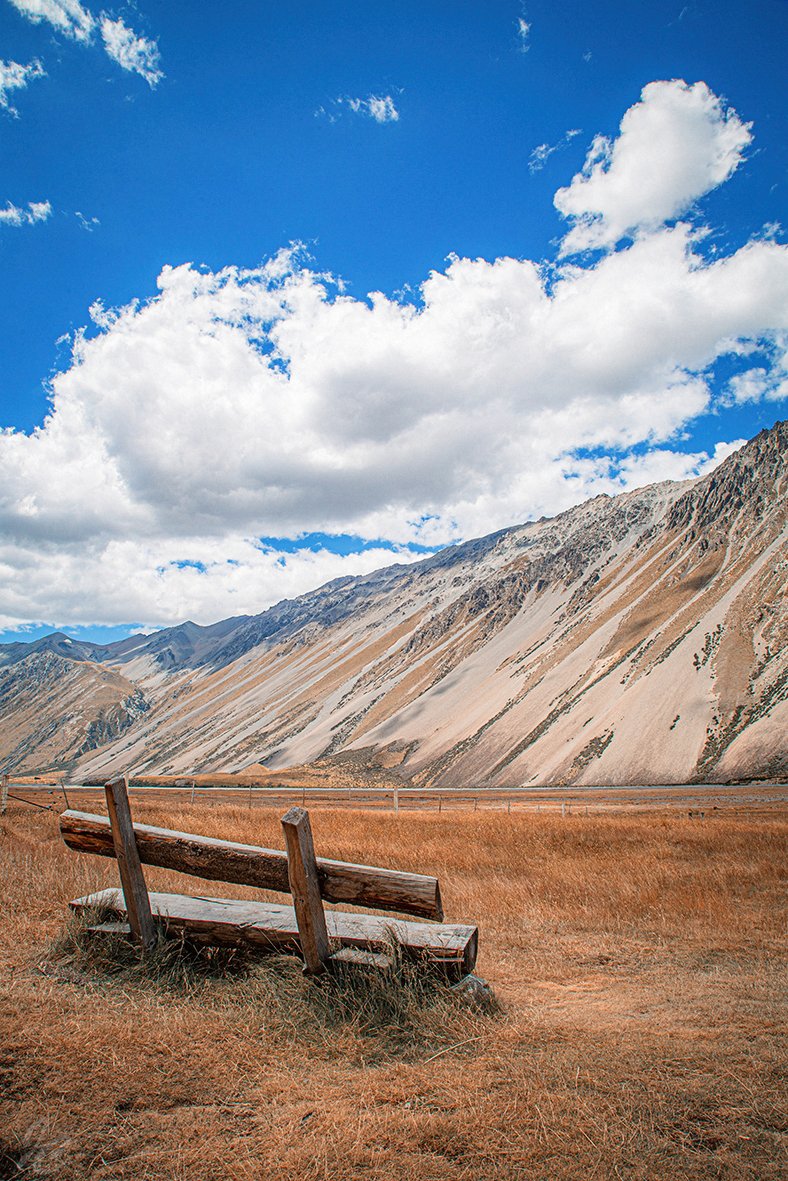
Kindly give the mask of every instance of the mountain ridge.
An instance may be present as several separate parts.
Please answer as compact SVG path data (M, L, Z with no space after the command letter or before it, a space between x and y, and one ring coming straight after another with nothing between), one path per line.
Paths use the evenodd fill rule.
M254 616L237 617L202 628L190 623L95 650L82 645L82 664L117 674L115 705L129 723L90 750L77 743L60 755L62 764L83 775L100 776L122 769L151 773L241 770L262 763L273 769L342 758L391 767L404 779L425 785L654 782L780 774L788 768L785 592L788 587L785 507L788 425L778 422L700 480L656 484L616 496L599 496L561 514L461 543L410 565L393 565L357 578L343 578ZM0 700L4 716L16 717L14 675L43 643L22 657L18 645L0 646ZM136 713L121 704L128 684L143 694L146 708ZM0 725L0 768L14 758L3 721Z

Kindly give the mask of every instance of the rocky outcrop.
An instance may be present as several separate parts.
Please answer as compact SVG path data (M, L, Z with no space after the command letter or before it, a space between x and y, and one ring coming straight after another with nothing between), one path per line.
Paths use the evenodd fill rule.
M85 740L74 754L77 759L81 756L120 737L133 725L135 721L147 712L150 706L143 692L138 689L118 703L102 710L97 717L88 723Z

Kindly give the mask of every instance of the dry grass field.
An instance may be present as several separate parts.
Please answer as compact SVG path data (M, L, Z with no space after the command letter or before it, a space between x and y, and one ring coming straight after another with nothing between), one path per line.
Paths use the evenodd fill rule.
M318 809L311 814L317 850L321 855L437 873L448 919L480 925L479 973L493 985L503 1011L476 1012L443 988L385 997L385 990L302 978L297 960L262 961L257 965L167 963L143 969L127 960L116 970L64 934L68 899L117 882L115 862L71 853L59 840L56 814L11 801L0 833L0 1177L68 1181L247 1181L289 1179L456 1181L587 1178L698 1178L775 1179L787 1176L785 1089L785 897L787 824L777 811L748 818L718 810L702 822L677 815L400 812ZM134 798L137 820L282 848L277 811L221 802L210 808ZM242 897L245 891L147 869L149 886Z

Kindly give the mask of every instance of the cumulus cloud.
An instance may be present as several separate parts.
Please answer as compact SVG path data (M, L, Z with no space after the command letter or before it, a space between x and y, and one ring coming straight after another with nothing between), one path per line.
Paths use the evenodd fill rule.
M531 24L523 17L519 17L516 23L516 28L520 51L524 53L528 51L530 47L529 37L530 39Z
M94 16L76 0L9 0L19 12L35 23L48 22L60 32L78 41L88 42L92 37L96 22Z
M721 460L734 442L712 454L687 454L675 440L694 418L719 404L714 368L721 357L740 368L721 401L783 397L788 326L788 248L762 235L726 256L703 253L703 237L682 222L641 230L627 246L584 263L451 257L443 270L432 272L409 303L374 291L366 299L348 295L341 282L315 270L299 248L286 249L258 269L164 267L155 298L110 309L95 301L89 326L75 335L71 364L51 381L51 412L39 430L0 433L0 613L4 625L38 618L68 623L171 623L190 616L200 622L262 608L341 573L358 573L392 561L391 544L434 546L561 510L591 495L702 473ZM348 532L372 544L364 553L282 552L259 539Z
M724 400L727 405L739 405L764 401L777 401L788 398L788 334L777 336L772 345L761 350L761 363L753 366L735 375L729 382Z
M9 201L4 209L0 207L0 224L18 227L25 225L30 225L47 220L51 216L52 208L49 201L39 202L29 202L26 208L15 206Z
M52 382L52 412L38 431L0 434L0 562L16 572L5 583L4 617L26 619L45 593L54 596L62 620L165 623L187 616L201 620L252 610L341 572L357 572L392 560L385 548L345 558L332 553L279 555L254 539L314 532L344 532L401 543L439 544L556 511L599 491L617 491L657 477L694 475L717 457L684 455L670 440L710 405L708 368L718 357L788 331L788 250L770 240L754 241L726 258L706 262L686 225L652 234L586 268L565 265L550 275L530 260L453 258L422 284L420 305L399 303L379 293L356 299L291 250L255 270L202 271L186 266L163 269L156 298L110 311L94 304L92 326L74 340L72 365ZM617 463L578 458L580 450L603 448ZM648 458L627 453L646 441Z
M113 20L104 15L101 20L101 34L107 54L125 70L136 73L145 79L153 89L163 76L160 66L160 54L156 42L135 34L121 19Z
M13 576L0 604L0 629L16 628L21 620L41 620L57 626L143 621L144 630L189 619L204 624L225 616L257 612L283 597L292 598L334 578L366 573L397 561L415 561L409 554L394 558L390 550L381 548L341 557L326 550L283 555L242 538L225 539L220 544L203 537L193 539L193 549L185 538L175 560L170 540L115 539L103 544L90 543L78 550L67 547L43 547L35 556L36 574L20 574L20 549L0 538L0 574Z
M684 213L692 203L727 179L738 166L751 139L751 125L746 123L702 82L689 85L681 80L652 82L643 89L640 102L629 108L620 123L620 133L615 141L600 135L593 140L582 171L555 194L555 207L574 224L562 243L562 254L611 247L626 236L653 229Z
M16 109L11 103L8 96L10 91L21 89L27 86L31 80L45 76L45 71L40 61L35 59L25 66L13 61L0 61L0 106L16 117L18 113Z

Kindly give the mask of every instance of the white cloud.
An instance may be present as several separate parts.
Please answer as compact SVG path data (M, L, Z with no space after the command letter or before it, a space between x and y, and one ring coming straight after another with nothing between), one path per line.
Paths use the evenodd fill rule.
M51 216L52 210L50 202L29 202L26 209L14 205L9 201L4 209L0 208L0 224L15 226L30 225L47 220Z
M91 43L98 28L107 55L123 69L141 75L153 89L164 76L160 66L160 55L157 42L137 34L120 18L112 19L105 11L97 18L77 0L9 0L19 12L35 23L48 22L61 33L85 44Z
M528 51L530 47L529 41L531 28L531 24L523 17L519 17L516 26L520 51L524 53Z
M99 219L95 216L91 217L85 215L80 211L75 211L74 215L78 220L82 229L88 232L93 232L101 224Z
M153 89L163 76L160 66L160 54L156 42L136 34L124 24L122 19L113 20L102 14L101 23L101 34L107 54L125 70L137 73L146 80Z
M88 42L92 37L96 22L92 14L76 0L9 0L19 12L35 23L47 21L62 33L79 41Z
M38 432L0 434L0 567L7 567L0 613L6 621L36 616L71 621L168 623L188 616L200 621L250 611L340 573L353 573L394 560L386 549L350 556L264 553L253 538L340 531L402 543L436 544L557 511L599 491L620 490L652 479L693 474L717 457L683 454L670 440L710 403L706 369L720 354L748 352L749 342L778 339L788 328L788 249L772 241L756 240L726 258L705 262L690 231L681 225L652 234L586 268L565 265L549 278L529 260L453 259L421 285L422 306L400 304L380 294L357 300L286 252L259 270L164 268L156 299L112 311L93 305L94 328L75 339L73 365L52 381L52 412ZM578 448L604 448L616 463L577 459ZM768 368L770 353L759 346L758 367ZM646 456L627 455L628 449L645 442Z
M30 568L23 571L20 582L20 549L0 539L0 571L6 583L13 570L14 580L0 604L0 629L16 628L21 620L36 619L64 627L135 620L143 622L145 630L190 619L199 623L213 622L221 615L255 613L283 597L294 597L334 578L366 573L397 561L413 561L413 557L393 555L389 549L375 549L343 557L324 550L284 555L265 551L248 539L236 538L217 543L201 537L176 552L188 558L196 554L205 571L172 560L172 546L167 540L115 539L105 544L87 544L82 549L45 547L35 557L35 576Z
M368 116L378 123L395 122L399 120L399 113L391 96L387 94L383 96L370 95L366 98L343 97L335 100L338 105L347 105L354 113L358 113ZM322 107L318 113L325 113Z
M287 554L262 548L255 538L350 532L373 542L440 544L561 510L593 494L703 473L726 454L685 453L674 440L696 416L722 402L785 396L788 319L788 247L761 235L729 255L703 256L701 235L681 223L638 233L631 245L581 266L565 262L551 269L528 260L451 258L444 270L431 273L411 303L373 293L366 299L350 297L339 282L310 268L296 249L282 252L263 267L210 272L187 265L163 269L156 298L112 310L94 302L91 329L75 335L72 364L51 381L52 410L39 430L0 433L0 620L167 624L189 616L200 622L255 610L342 573L357 573L394 560L386 547L344 557L324 551ZM721 356L749 366L714 403L711 368Z
M567 146L576 137L581 133L580 129L570 129L554 144L543 143L534 148L529 157L529 170L532 174L542 169L553 154Z
M738 166L751 139L751 128L701 81L691 86L680 80L652 82L643 89L640 102L631 107L622 118L619 137L613 142L601 135L594 138L582 172L576 175L569 186L556 192L555 204L560 213L574 223L562 244L562 254L613 246L624 236L653 229L685 212L693 202L726 180Z
M377 122L381 123L399 120L399 113L395 106L394 102L390 95L379 97L370 95L367 101L367 108L371 117Z
M40 61L36 59L26 65L22 65L13 61L0 61L0 106L13 115L19 114L8 98L8 92L26 87L31 80L45 76L45 71Z
M625 488L629 488L667 481L682 481L706 475L747 442L743 439L717 444L711 454L703 452L678 452L669 448L654 448L642 454L629 455L621 463L612 463L608 458L597 461L588 461L590 469L598 473L598 489L613 495Z
M761 364L752 367L734 376L728 384L727 396L724 401L730 405L782 400L788 398L788 334L776 336L772 347L761 351Z

